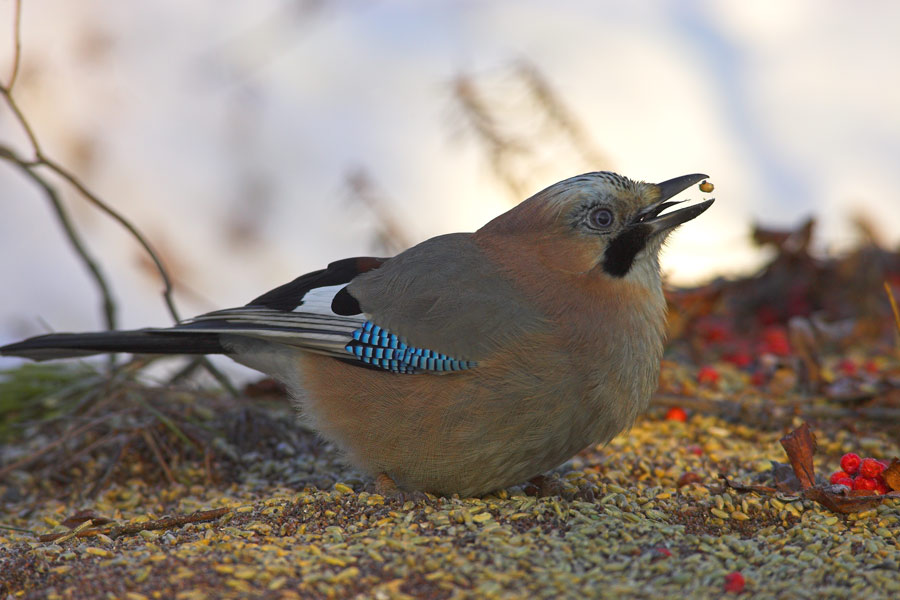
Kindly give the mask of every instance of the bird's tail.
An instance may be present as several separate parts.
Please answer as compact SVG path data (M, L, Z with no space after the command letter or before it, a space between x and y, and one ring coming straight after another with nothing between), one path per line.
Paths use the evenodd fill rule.
M0 347L0 355L26 358L39 361L115 352L157 354L218 354L227 352L220 342L219 334L199 331L179 331L173 335L174 330L156 329L79 333L60 333L37 336L15 343Z

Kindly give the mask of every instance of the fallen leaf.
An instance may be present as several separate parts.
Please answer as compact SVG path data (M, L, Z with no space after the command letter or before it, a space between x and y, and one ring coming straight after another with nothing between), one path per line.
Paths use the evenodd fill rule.
M813 463L813 456L817 448L816 439L806 422L792 432L782 437L780 441L787 454L793 470L801 485L801 489L805 490L815 485L815 471Z
M891 494L890 496L868 495L863 496L857 495L851 495L835 494L826 492L820 488L814 487L804 491L803 496L819 503L833 511L844 514L866 510L874 507L881 503L885 497L900 497L900 494Z
M892 490L900 490L900 460L894 459L891 463L882 473L882 475L888 487Z

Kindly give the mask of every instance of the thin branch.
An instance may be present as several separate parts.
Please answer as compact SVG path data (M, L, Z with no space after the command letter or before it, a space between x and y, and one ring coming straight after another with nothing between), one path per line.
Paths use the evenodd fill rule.
M71 243L91 273L101 292L107 329L115 329L116 307L108 285L96 261L91 257L72 224L55 190L36 170L41 167L46 167L73 187L87 200L118 223L136 240L153 262L164 284L163 296L164 302L170 314L176 323L181 320L174 303L172 281L159 256L141 232L121 214L88 189L75 175L58 163L45 155L34 130L11 93L19 70L21 51L21 0L15 0L15 40L12 75L7 85L0 85L0 93L29 139L35 159L27 160L20 157L10 148L0 145L0 158L16 164L36 183L45 191L54 206L57 216ZM206 370L235 396L237 391L225 376L205 358L201 362Z
M2 95L28 138L35 154L35 158L32 164L38 164L42 162L41 157L42 154L40 145L34 132L18 105L11 95L11 90L5 86L0 86L0 95Z
M65 432L59 437L34 452L0 468L0 480L2 480L10 473L28 465L45 454L73 438L78 436L109 419L114 415L108 414L88 422L78 427L74 427Z
M372 178L364 168L358 168L347 174L346 178L350 191L352 200L362 203L375 217L377 231L376 236L381 247L387 252L396 254L411 246L411 242L403 227L391 211L383 195L378 192Z
M71 245L89 272L101 294L106 328L112 330L116 328L117 322L116 314L117 310L110 287L98 263L91 255L71 221L57 191L40 176L28 168L23 166L21 162L15 161L22 167L22 171L37 185L43 189L54 210L55 214Z
M132 443L133 437L127 437L119 446L115 454L107 463L101 476L96 479L85 497L89 498L94 498L105 485L115 470L115 468L120 462Z
M124 535L131 535L144 531L171 529L181 527L189 523L208 522L219 518L230 513L232 508L222 508L200 511L184 515L179 515L148 521L123 525L107 526L96 529L89 529L94 523L89 519L68 533L43 534L38 539L42 542L54 542L59 543L68 539L90 537L102 534L114 539Z
M163 299L171 315L176 322L181 321L172 298L173 289L170 278L158 255L143 235L127 219L92 192L74 175L61 165L45 155L31 126L12 95L10 86L0 86L0 92L22 128L26 133L35 155L35 161L17 161L19 165L33 170L44 165L71 185L86 199L117 222L131 234L152 260L164 284ZM2 154L8 158L10 153L6 152Z
M900 339L900 310L894 297L893 292L889 283L886 280L883 285L888 297L895 321L897 327L898 339Z
M42 166L45 166L65 180L80 192L82 196L126 229L141 246L154 263L164 285L163 298L172 318L177 322L181 320L172 298L173 289L170 276L161 261L158 255L146 239L131 222L89 190L78 178L56 162L39 153L38 157Z
M171 486L172 485L176 485L178 482L165 459L152 433L148 429L143 429L141 433L145 441L150 448L153 454L164 473Z
M13 22L14 32L14 44L12 70L9 80L4 88L11 93L16 82L19 72L21 53L21 0L14 0L14 18Z
M541 73L534 64L523 60L518 63L517 70L521 78L525 80L532 94L547 113L550 118L559 125L561 129L567 133L584 160L593 167L599 169L609 165L611 161L596 148L583 126L579 123L574 115L565 105Z

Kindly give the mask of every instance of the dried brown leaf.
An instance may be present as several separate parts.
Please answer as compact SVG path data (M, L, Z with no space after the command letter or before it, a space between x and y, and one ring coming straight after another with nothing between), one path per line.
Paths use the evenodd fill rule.
M900 490L900 460L894 458L890 465L883 471L882 476L890 489L896 491Z
M835 512L843 514L866 510L878 505L886 499L900 498L900 491L894 491L884 495L878 495L874 491L848 490L843 486L823 485L816 485L812 458L817 446L815 437L808 425L804 424L783 437L780 441L786 452L793 468L793 474L787 478L784 469L779 470L774 467L772 471L776 482L776 487L740 484L729 480L724 475L720 475L727 486L742 492L755 492L768 495L777 495L779 491L791 490L799 486L802 490L802 496L817 502ZM895 485L900 485L900 460L894 460L890 467L884 471L884 475L891 477ZM898 489L888 484L893 489Z
M819 503L833 511L844 514L866 510L877 506L887 498L892 498L900 497L900 494L894 493L887 495L847 495L831 493L817 487L813 487L804 491L803 496Z
M803 490L813 487L815 483L815 471L813 463L813 456L817 448L816 439L806 422L792 432L782 437L780 441L786 452L795 474L799 481Z

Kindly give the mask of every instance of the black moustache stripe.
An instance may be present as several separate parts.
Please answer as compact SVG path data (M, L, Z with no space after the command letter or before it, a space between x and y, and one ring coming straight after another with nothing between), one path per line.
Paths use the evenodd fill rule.
M605 251L602 266L604 271L609 275L620 278L625 276L631 268L637 254L644 249L653 229L649 226L638 224L628 228L612 240Z

